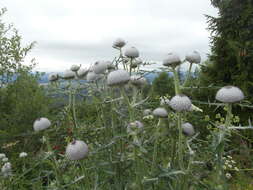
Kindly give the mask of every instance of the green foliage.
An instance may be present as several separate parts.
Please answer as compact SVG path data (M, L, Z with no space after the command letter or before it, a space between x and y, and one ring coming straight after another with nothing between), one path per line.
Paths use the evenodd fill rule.
M158 77L155 78L152 85L153 89L152 88L154 95L162 96L171 95L171 97L174 93L174 89L173 78L168 76L168 73L166 72L161 72Z
M253 5L251 0L218 0L212 1L213 5L219 9L219 16L216 18L211 16L207 16L210 32L211 30L211 49L212 53L209 57L210 64L205 64L202 69L202 73L206 79L206 85L217 84L220 86L229 85L234 85L240 87L251 100L252 100L253 86L253 74L252 76L253 68L253 37Z

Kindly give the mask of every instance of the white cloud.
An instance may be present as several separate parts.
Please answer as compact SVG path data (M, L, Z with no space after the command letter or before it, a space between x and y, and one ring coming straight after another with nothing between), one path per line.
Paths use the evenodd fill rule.
M64 69L68 68L71 64L88 64L92 63L98 59L111 59L115 56L115 52L111 47L112 41L118 37L122 37L128 41L128 45L136 46L140 51L142 56L147 59L161 61L166 53L173 51L179 52L181 56L190 51L197 49L204 58L209 50L209 41L206 20L203 14L216 15L216 10L210 4L210 0L179 0L175 1L167 0L126 0L122 1L116 0L108 0L104 1L98 0L77 0L73 1L65 0L1 0L0 7L7 7L8 11L5 17L5 21L12 22L20 32L23 37L25 43L36 41L39 43L28 58L35 57L39 62L38 69L54 70L58 68Z

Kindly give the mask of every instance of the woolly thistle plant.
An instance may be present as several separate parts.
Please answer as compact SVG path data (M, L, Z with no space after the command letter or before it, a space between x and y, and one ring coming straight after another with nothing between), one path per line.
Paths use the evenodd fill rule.
M110 72L107 78L107 85L110 86L123 86L128 83L129 79L130 81L130 76L128 72L124 70L117 70Z

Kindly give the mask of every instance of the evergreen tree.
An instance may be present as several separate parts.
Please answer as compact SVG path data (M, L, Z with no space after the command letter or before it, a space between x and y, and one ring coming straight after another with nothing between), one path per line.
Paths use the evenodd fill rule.
M211 54L209 57L209 64L203 65L201 74L203 79L202 85L206 85L215 84L216 86L233 85L240 87L244 91L246 96L250 97L253 93L253 18L253 0L211 0L212 5L218 9L219 13L217 18L211 16L207 16L209 26L208 28L211 32ZM250 100L253 100L252 95Z

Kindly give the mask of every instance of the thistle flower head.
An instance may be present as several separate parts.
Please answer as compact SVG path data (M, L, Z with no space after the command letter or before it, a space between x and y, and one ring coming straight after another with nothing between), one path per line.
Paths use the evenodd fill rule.
M129 125L127 127L127 132L129 133L136 132L140 132L143 128L144 126L142 122L138 121L136 121L129 123Z
M76 73L70 70L66 70L63 74L62 78L66 80L74 79L76 75L74 74Z
M244 99L244 95L242 91L237 87L233 86L225 86L218 90L218 92L216 94L216 100L220 101L224 103L232 103L240 101Z
M165 108L155 108L157 109L153 110L153 115L161 118L166 118L168 115L168 113Z
M129 58L135 58L139 57L139 51L134 47L130 47L126 49L125 52L125 56Z
M108 66L108 64L111 62L103 61L97 61L93 66L93 72L97 74L102 74L107 70Z
M6 157L7 156L3 153L0 153L0 159L2 159Z
M117 38L113 43L113 47L116 48L121 48L125 46L126 42L121 38Z
M130 80L130 76L128 72L124 70L116 70L111 72L110 72L107 78L107 82L108 86L121 86L126 84Z
M149 116L148 115L152 114L152 110L150 109L145 109L143 112L144 117L145 116Z
M135 86L138 87L145 86L143 85L147 84L147 81L145 77L138 75L132 75L130 78L130 83Z
M188 122L183 124L182 125L183 134L187 136L193 136L195 133L194 127L189 123Z
M163 65L166 66L174 68L182 63L181 62L179 55L175 53L168 53L166 57L163 61Z
M36 119L33 125L34 130L36 131L40 131L46 129L51 126L51 122L46 118L42 118L44 117Z
M97 80L101 78L101 75L99 74L97 74L92 71L88 72L88 73L86 77L87 81L92 82Z
M88 73L89 71L90 70L86 68L82 68L78 70L77 73L78 77L81 78L85 77Z
M2 173L4 177L8 177L8 176L12 175L12 166L10 162L8 162L4 164L1 169L1 173Z
M2 162L8 162L9 161L7 157L6 157L2 159Z
M48 80L51 82L57 81L59 79L59 75L57 73L53 73L49 75Z
M80 69L81 66L79 65L72 65L70 69L71 71L76 72Z
M70 160L80 160L86 157L87 157L89 150L88 152L88 147L86 143L80 140L75 140L69 144L68 145L66 149L66 157Z
M170 100L170 104L171 108L175 110L176 111L180 111L178 112L185 111L190 111L191 107L192 103L191 105L191 100L186 96L182 94L179 94L175 96Z
M25 152L21 152L19 155L20 159L21 158L27 157L28 154Z
M199 64L201 61L201 57L199 53L200 52L194 51L193 52L186 55L186 60L191 63L194 63Z

